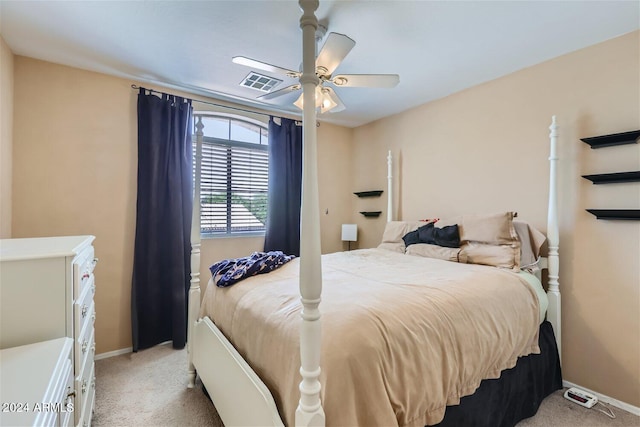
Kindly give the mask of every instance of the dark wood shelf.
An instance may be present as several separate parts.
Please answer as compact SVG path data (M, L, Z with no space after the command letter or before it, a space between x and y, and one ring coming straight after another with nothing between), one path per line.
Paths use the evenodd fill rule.
M379 211L361 211L359 213L366 217L377 217L383 212Z
M364 197L379 197L383 192L383 190L375 190L371 191L355 192L354 193L354 194L361 198Z
M634 131L593 137L583 138L581 140L586 143L590 145L592 149L621 145L637 143L637 140L640 136L640 130L636 130Z
M640 220L640 209L587 209L588 212L594 215L597 219L610 220Z
M631 171L629 172L622 172L602 174L584 175L582 177L591 181L595 184L625 183L630 182L640 182L640 171Z

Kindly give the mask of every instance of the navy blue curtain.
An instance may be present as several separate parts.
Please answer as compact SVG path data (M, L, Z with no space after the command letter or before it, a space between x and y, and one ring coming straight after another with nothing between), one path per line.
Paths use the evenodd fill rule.
M299 256L300 248L300 220L302 173L302 127L297 125L295 120L282 118L280 126L270 117L269 126L269 164L268 201L265 240L264 251L280 250L286 254Z
M147 93L142 87L138 96L138 169L136 227L131 300L133 350L145 349L172 339L174 348L185 347L187 333L188 293L190 274L190 235L193 204L192 145L190 124L192 115L191 100L164 94L160 97Z

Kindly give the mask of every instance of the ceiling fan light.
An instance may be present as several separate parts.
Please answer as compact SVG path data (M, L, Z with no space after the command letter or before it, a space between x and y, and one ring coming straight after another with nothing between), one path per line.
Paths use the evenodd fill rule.
M332 92L330 89L317 86L315 92L315 107L320 113L324 113L329 111L337 106L338 104L334 99ZM294 103L295 106L302 110L304 106L303 95L302 93Z
M338 104L333 96L333 92L326 88L321 89L321 99L320 112L323 113L327 112L336 107Z
M300 94L300 95L296 101L295 100L294 105L300 109L301 110L303 110L304 105L303 104L303 98L304 94Z
M316 109L320 108L321 104L321 100L322 94L319 86L316 86L315 93L315 97ZM302 110L304 106L304 93L302 93L294 103L295 106Z

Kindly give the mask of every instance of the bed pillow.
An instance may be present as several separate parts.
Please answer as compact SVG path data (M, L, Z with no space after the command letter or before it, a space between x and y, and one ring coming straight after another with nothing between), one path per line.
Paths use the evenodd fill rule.
M512 245L496 245L477 242L468 242L461 246L462 257L466 258L466 262L472 264L479 264L520 271L520 252L519 248Z
M423 243L419 243L407 247L406 254L410 255L419 256L463 263L467 263L466 254L463 253L461 248L453 248L430 244Z
M396 243L388 242L384 242L380 244L379 244L377 248L387 250L404 254L406 248L404 242L400 241L402 242L394 242Z
M469 241L480 242L488 244L500 245L509 244L518 239L517 234L513 226L514 212L503 212L494 214L476 214L460 216L448 219L442 219L436 222L436 226L441 227L457 224L459 228L460 239L462 243Z
M520 267L520 252L521 244L513 223L515 212L502 212L502 213L478 215L466 215L450 219L441 220L435 223L439 226L446 226L458 223L462 252L467 259L467 263L487 265L519 271Z
M525 269L531 272L537 270L536 266L540 255L540 251L542 246L546 240L546 236L526 222L513 220L513 224L521 244L521 254L520 263L521 269Z
M403 238L408 232L414 231L426 223L422 221L388 221L386 224L381 243L378 248L401 253L404 253L406 248Z
M409 232L415 230L426 223L419 221L390 221L386 223L386 224L382 239L382 243L398 243L403 242L402 237L406 235Z
M420 231L424 226L423 227L419 227L418 229L409 232L402 237L402 239L406 247L422 242L420 240Z
M460 248L460 242L459 229L457 224L446 226L441 228L435 226L432 222L426 225L421 227L416 230L418 233L420 243L423 243L441 246L451 248Z

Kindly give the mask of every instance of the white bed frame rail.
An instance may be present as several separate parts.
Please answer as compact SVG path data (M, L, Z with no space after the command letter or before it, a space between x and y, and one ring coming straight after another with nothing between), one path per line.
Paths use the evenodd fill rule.
M298 0L303 13L300 20L303 36L303 73L300 79L303 89L303 186L301 220L300 290L302 304L300 338L301 367L300 400L295 416L296 426L325 426L325 417L320 398L321 385L319 379L320 369L321 319L319 307L322 289L320 237L320 214L318 198L315 88L319 82L315 72L315 35L318 22L315 13L319 0ZM194 387L197 372L212 399L221 418L226 425L243 426L284 426L272 395L259 377L209 318L199 318L199 307L201 299L200 280L200 167L202 155L203 124L199 118L196 127L196 164L194 200L191 240L192 244L188 320L188 387ZM549 303L547 318L553 325L559 352L561 340L561 315L559 282L559 241L557 203L557 127L554 115L551 126L550 182L547 235L549 243L548 265L549 287L548 291ZM388 222L393 219L392 155L390 150L387 157L388 171Z

